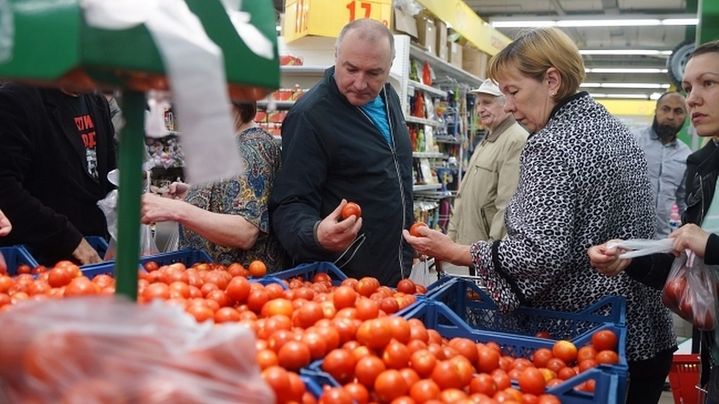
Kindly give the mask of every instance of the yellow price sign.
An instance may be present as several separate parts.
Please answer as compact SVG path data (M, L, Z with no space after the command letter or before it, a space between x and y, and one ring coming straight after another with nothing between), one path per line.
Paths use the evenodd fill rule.
M368 18L379 21L389 27L392 8L390 0L286 0L283 33L287 42L309 35L316 35L330 37L337 37L342 27L348 23L357 19Z

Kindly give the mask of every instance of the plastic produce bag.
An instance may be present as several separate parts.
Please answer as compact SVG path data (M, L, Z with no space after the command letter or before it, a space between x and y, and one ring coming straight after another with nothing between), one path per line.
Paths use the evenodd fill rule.
M620 255L619 258L625 259L639 257L659 253L668 253L673 251L673 247L674 239L668 239L655 240L651 239L630 239L628 240L611 241L607 243L607 248L613 248L618 247L629 251Z
M717 275L711 267L704 264L703 259L697 258L693 252L684 252L674 260L671 270L662 292L662 300L665 305L700 330L711 330L715 328L717 313Z
M220 327L208 323L200 324L178 307L159 302L146 305L138 305L122 299L110 297L84 297L60 300L50 304L43 302L24 303L0 314L0 336L3 342L0 346L0 402L11 403L120 404L141 403L145 404L164 403L271 403L275 401L274 393L261 377L259 367L255 361L255 341L252 331L240 324L226 324Z
M411 272L409 278L411 280L415 283L423 286L427 286L431 284L437 280L437 276L436 272L431 269L428 260L422 260L416 264L412 266Z

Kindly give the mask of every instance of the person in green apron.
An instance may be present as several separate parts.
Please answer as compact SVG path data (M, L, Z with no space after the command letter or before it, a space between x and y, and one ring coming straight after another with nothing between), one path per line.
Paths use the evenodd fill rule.
M719 271L719 195L717 191L719 172L719 41L712 41L699 46L692 54L686 66L682 83L683 90L687 93L687 105L692 125L700 136L711 139L700 149L687 157L686 194L687 209L682 219L683 225L668 236L674 240L673 246L674 254L657 254L633 259L621 259L617 256L622 252L616 248L607 248L606 244L591 247L588 251L591 265L602 273L613 276L623 271L632 278L658 289L662 288L668 276L675 255L687 249L692 251L708 265ZM706 392L706 403L719 403L719 335L715 329L701 334L702 378L701 382Z

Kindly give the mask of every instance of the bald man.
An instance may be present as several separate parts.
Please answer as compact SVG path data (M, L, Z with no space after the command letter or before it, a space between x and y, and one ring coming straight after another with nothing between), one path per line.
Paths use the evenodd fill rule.
M273 189L270 212L274 232L295 263L314 261L333 261L350 277L374 276L384 285L396 286L399 279L409 277L413 252L400 233L413 223L412 172L412 151L399 97L387 81L394 56L394 41L391 32L382 24L374 20L360 19L350 23L342 29L335 46L335 65L326 71L323 78L291 108L282 125L282 167ZM343 218L340 213L347 201L357 202L362 208L361 217L351 216Z
M686 206L684 195L684 177L686 169L686 160L691 152L690 148L676 136L684 124L687 110L685 97L677 92L666 92L657 101L653 122L651 127L646 128L635 134L637 141L644 151L648 165L649 177L653 187L655 197L657 217L656 222L656 239L666 238L672 230L670 223L672 205L677 204L680 216L684 213Z

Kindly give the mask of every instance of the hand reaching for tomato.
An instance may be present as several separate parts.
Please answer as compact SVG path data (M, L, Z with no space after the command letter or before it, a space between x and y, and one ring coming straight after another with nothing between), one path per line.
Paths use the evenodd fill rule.
M352 215L342 220L341 212L348 203L344 198L333 212L332 212L319 223L316 230L316 236L320 245L327 250L337 252L345 250L357 236L362 226L362 218Z
M78 260L82 265L102 262L102 260L99 256L95 249L83 238L82 238L79 244L75 249L72 254L74 258Z
M12 226L10 221L0 209L0 237L8 235L12 229Z
M473 264L469 246L454 243L449 237L441 232L430 229L426 226L418 226L413 230L420 236L414 236L406 229L402 232L405 239L419 254L433 257L437 260L450 262L456 265L468 266Z
M620 273L631 263L631 259L620 259L619 255L625 251L618 247L608 248L608 244L618 240L613 240L604 244L591 247L587 251L590 261L590 265L598 271L608 276L614 276Z

